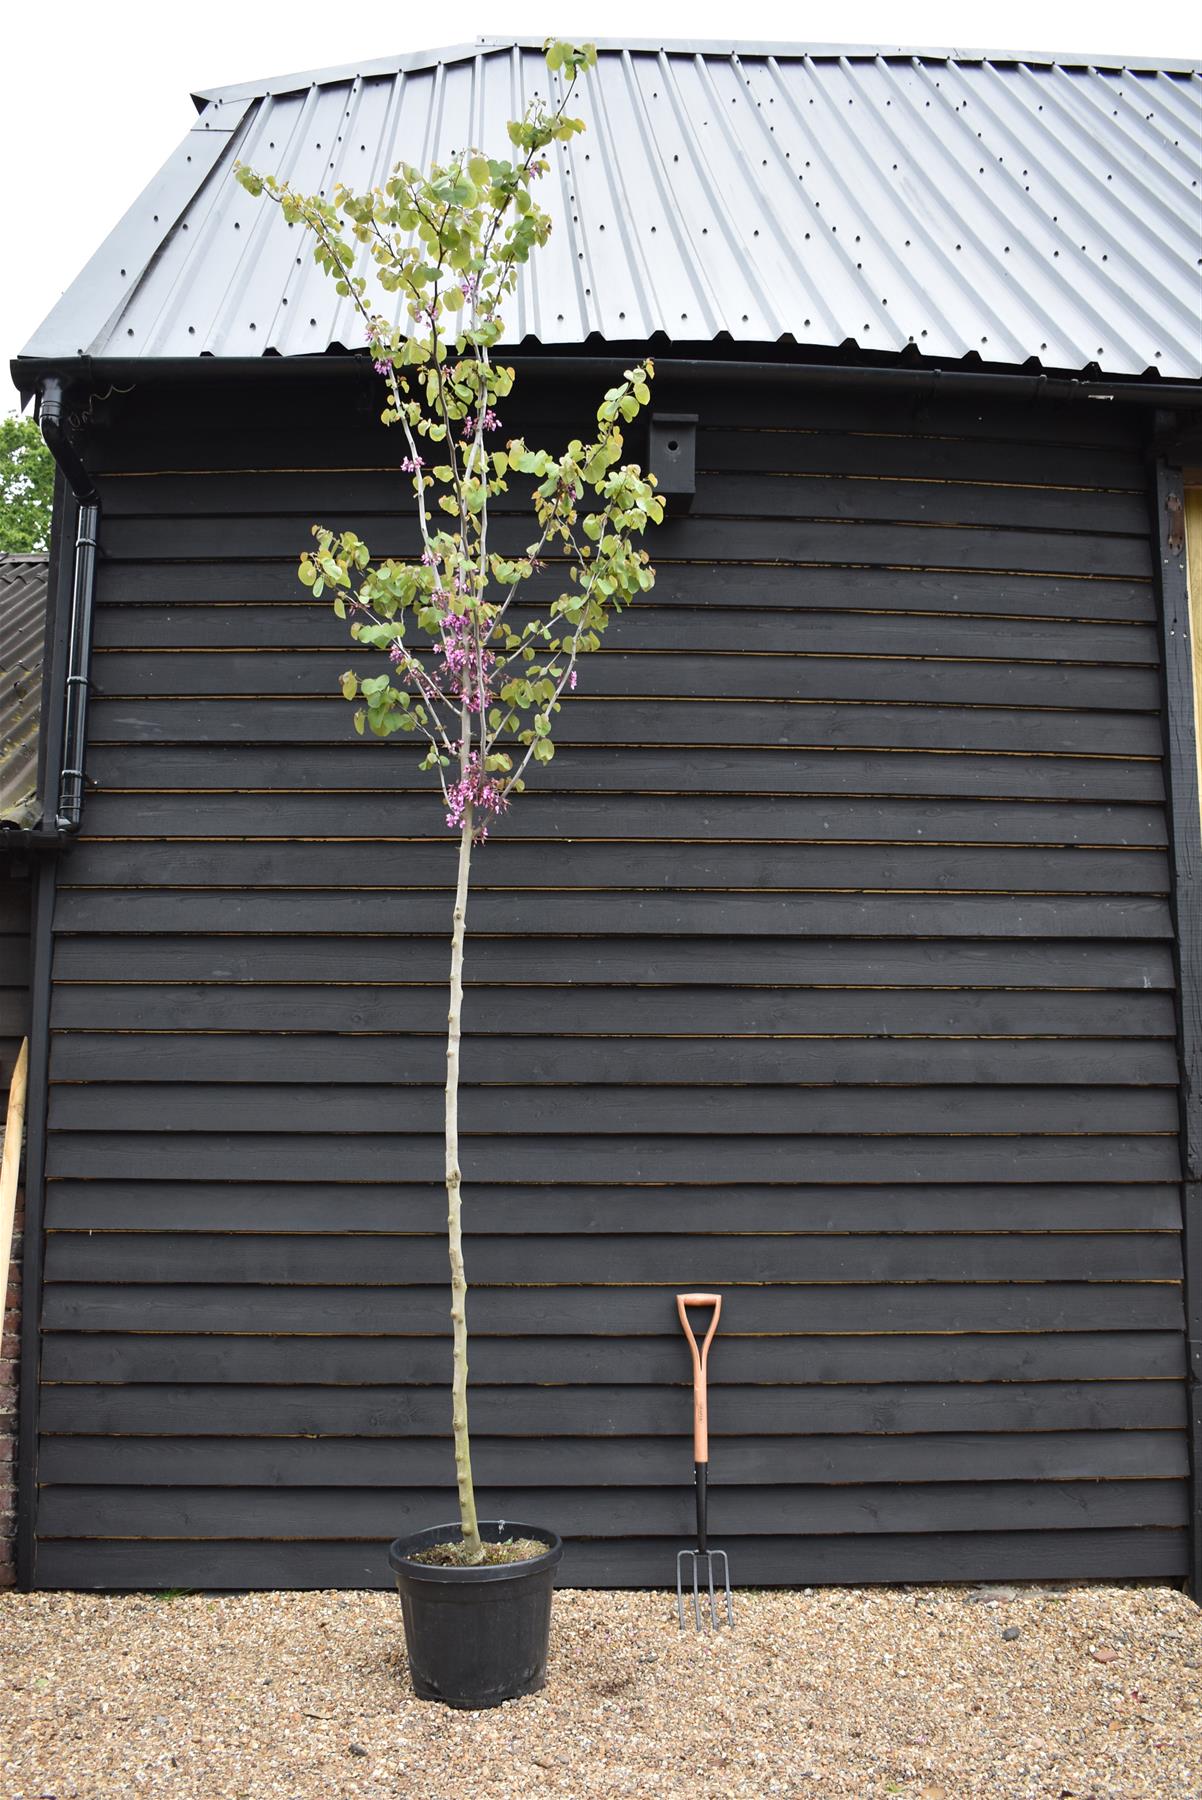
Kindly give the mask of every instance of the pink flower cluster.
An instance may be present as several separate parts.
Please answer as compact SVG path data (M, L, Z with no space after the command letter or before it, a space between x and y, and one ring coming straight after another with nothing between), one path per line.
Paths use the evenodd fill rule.
M485 433L494 432L500 428L501 422L500 418L491 408L486 406L483 412L479 428ZM476 436L477 422L474 416L468 413L462 422L462 437L465 442Z
M402 459L400 466L403 472L415 474L419 472L423 466L423 459L420 454L412 457L407 456Z
M494 653L485 648L478 649L470 617L455 611L449 603L440 622L441 652L449 689L454 696L464 702L471 713L479 713L490 703L492 696L488 678L496 659ZM436 594L436 598L446 600L448 596ZM481 670L484 678L482 688L480 680Z
M509 802L493 778L482 771L478 753L472 752L468 758L465 771L461 779L450 787L447 794L448 806L446 821L448 828L457 830L462 827L465 811L469 805L477 812L497 816L508 810ZM485 818L478 823L473 820L473 841L483 842L488 836L488 820Z

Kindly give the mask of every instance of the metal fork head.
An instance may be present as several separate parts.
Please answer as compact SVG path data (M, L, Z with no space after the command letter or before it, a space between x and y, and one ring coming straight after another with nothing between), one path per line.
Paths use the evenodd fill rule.
M710 1625L717 1630L723 1623L733 1627L733 1606L727 1556L723 1550L683 1550L678 1553L677 1572L678 1622L681 1630L685 1629L685 1559L690 1559L692 1564L691 1576L692 1602L695 1627L698 1631L703 1629L702 1591L708 1591ZM719 1558L722 1565L720 1581L716 1584L714 1563ZM725 1620L719 1614L719 1592L724 1596Z

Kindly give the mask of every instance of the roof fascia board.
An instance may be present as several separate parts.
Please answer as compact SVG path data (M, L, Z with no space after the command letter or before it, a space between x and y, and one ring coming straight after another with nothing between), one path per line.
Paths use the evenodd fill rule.
M949 63L989 63L1186 75L1202 74L1202 63L1186 58L1153 58L1085 52L1062 53L929 47L852 45L762 41L598 38L595 43L599 51L817 60L912 60ZM378 76L417 72L491 53L504 53L515 49L541 51L545 39L530 37L489 38L466 43L402 53L375 59L248 80L196 91L192 97L199 111L219 98L227 101L285 95L312 87Z
M107 341L108 332L156 256L227 149L253 102L249 98L240 102L219 101L212 104L136 200L67 289L20 354L22 359L52 356L64 340L77 342L77 356L88 357L93 343ZM89 342L78 343L85 320L92 321ZM104 322L97 333L94 323L101 308Z
M1144 408L1202 410L1202 382L1162 379L1085 380L1071 375L1048 375L1019 369L968 370L956 367L824 362L675 358L656 353L657 381L707 381L716 385L745 384L831 388L856 386L908 392L917 395L1005 395L1017 399L1053 402L1131 403ZM363 352L306 356L220 357L123 359L108 357L46 360L14 359L10 366L15 384L28 395L49 375L99 385L172 381L279 381L290 377L375 380L370 360ZM631 352L570 355L515 349L505 353L524 378L554 382L619 372L631 361Z

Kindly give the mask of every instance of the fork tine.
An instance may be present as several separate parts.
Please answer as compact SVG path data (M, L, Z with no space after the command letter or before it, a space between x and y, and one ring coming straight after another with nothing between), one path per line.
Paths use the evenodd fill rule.
M718 1624L715 1594L714 1577L713 1554L709 1553L706 1557L710 1611L711 1628L717 1630Z
M702 1629L700 1608L699 1585L699 1556L695 1553L691 1553L693 1573L693 1595L695 1628L698 1632Z

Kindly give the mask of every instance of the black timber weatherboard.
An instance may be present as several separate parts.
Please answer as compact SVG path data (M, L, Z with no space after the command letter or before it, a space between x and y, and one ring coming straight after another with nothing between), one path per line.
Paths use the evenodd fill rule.
M1183 1255L1188 1352L1188 1398L1193 1475L1192 1484L1190 1583L1195 1598L1202 1598L1202 817L1198 784L1197 729L1192 626L1184 533L1184 484L1181 470L1162 455L1155 460L1152 487L1163 652L1165 757L1169 793L1178 990L1179 1095L1183 1173Z
M475 1403L484 1506L530 1501L573 1533L569 1581L662 1583L687 1522L687 1369L670 1296L703 1273L728 1299L714 1364L715 1496L739 1581L1184 1574L1188 1515L1174 990L1156 609L1140 431L1110 410L937 403L922 411L836 396L689 390L672 402L699 412L699 513L658 536L653 600L621 621L564 721L561 754L485 852L469 919L465 1116ZM359 514L375 548L391 479L370 422L313 439L303 392L282 385L276 422L199 398L185 435L151 393L129 396L94 447L105 496L84 838L61 870L56 924L37 1582L46 1585L386 1584L380 1536L453 1505L445 1427L446 1301L441 1280L437 1081L445 997L446 839L405 750L355 742L331 681L354 655L326 607L304 607L293 570L311 518ZM556 430L569 407L542 394L531 411Z

